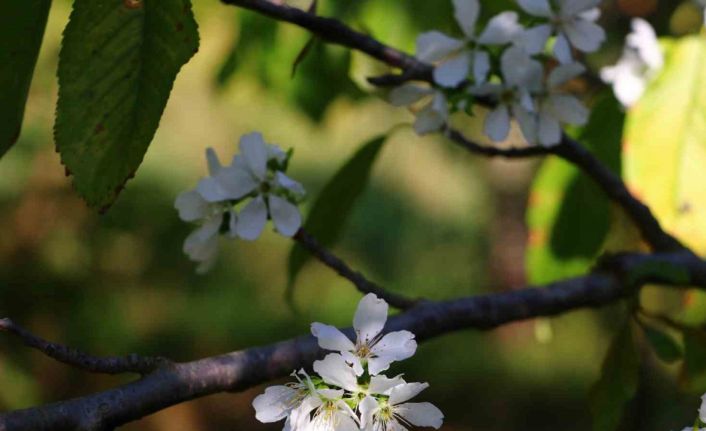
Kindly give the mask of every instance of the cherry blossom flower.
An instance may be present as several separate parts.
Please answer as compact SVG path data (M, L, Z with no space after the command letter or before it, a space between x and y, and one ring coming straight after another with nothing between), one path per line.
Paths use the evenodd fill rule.
M573 61L571 46L582 52L595 52L605 40L605 30L594 22L600 17L600 11L597 7L602 0L554 0L554 9L548 0L517 0L520 7L529 14L546 19L549 21L526 30L522 38L522 44L531 55L542 51L549 37L553 34L557 35L554 47L554 56L563 64L567 64Z
M353 410L346 402L343 398L344 390L328 389L314 389L313 393L306 397L300 405L292 411L290 418L290 426L292 431L356 431L360 430L358 418Z
M252 197L236 217L230 218L230 232L243 239L254 240L259 237L268 219L272 219L277 231L284 236L292 237L301 226L301 215L296 205L292 201L302 198L305 192L301 184L285 175L277 165L284 162L286 156L279 148L266 143L260 133L250 133L240 138L240 154L235 156L231 165L220 169L214 176L203 179L197 188L208 202L216 202L227 200L238 200L248 197Z
M388 390L389 398L378 398L371 396L365 397L359 406L361 417L361 430L368 431L404 430L408 424L424 427L440 428L443 422L443 413L432 404L427 402L419 403L410 403L406 402L428 387L428 383L404 383Z
M562 86L584 72L584 66L578 63L570 63L556 68L550 73L547 82L547 89L534 100L537 105L535 112L519 111L515 112L516 117L525 138L529 143L547 146L558 144L562 136L561 122L576 125L584 125L588 119L588 109L574 96L561 91Z
M632 22L632 32L626 37L626 43L621 57L615 65L602 68L600 74L604 81L612 84L615 97L626 107L630 107L638 101L644 92L650 80L662 69L664 60L654 29L647 21L636 17Z
M367 294L360 302L356 311L353 324L357 339L354 343L336 327L319 323L312 323L312 334L318 338L319 344L323 349L340 352L344 359L353 366L355 373L359 376L363 374L365 365L370 375L376 375L381 372L387 370L392 362L407 359L415 353L417 344L412 333L408 331L401 331L391 332L383 336L381 333L387 319L388 307L387 303L373 294Z
M513 40L521 31L516 12L504 12L492 18L480 35L476 35L476 26L480 10L479 0L453 0L455 18L464 35L462 39L453 38L438 31L425 32L418 36L416 46L416 57L422 61L436 64L433 74L434 80L437 84L446 87L455 87L465 80L472 70L475 83L484 82L490 68L490 61L489 54L482 49L482 45L504 45Z
M512 116L529 115L534 111L534 104L530 93L541 90L543 70L541 63L533 59L522 49L518 47L507 48L501 57L502 83L485 83L471 88L471 93L478 96L492 96L498 104L485 118L484 127L485 134L494 141L498 142L506 139L510 130Z
M310 377L303 370L291 374L297 381L293 383L268 387L263 394L257 396L252 403L256 413L256 417L260 422L267 423L277 422L285 418L289 420L289 416L294 409L300 406L304 399L305 399L316 390L315 389Z
M192 260L200 262L197 268L197 273L204 273L210 269L215 262L218 252L218 235L225 215L232 219L238 216L230 204L222 202L210 202L204 197L214 191L208 188L194 189L182 193L176 198L175 205L181 219L187 222L196 222L201 225L187 237L184 243L183 250ZM210 176L217 174L222 168L217 156L212 148L206 149L206 156Z
M442 92L429 87L425 87L412 83L407 83L393 89L390 93L389 98L390 103L396 106L410 106L416 117L413 127L416 133L420 135L435 132L444 127L448 119L449 113L448 104L446 98Z

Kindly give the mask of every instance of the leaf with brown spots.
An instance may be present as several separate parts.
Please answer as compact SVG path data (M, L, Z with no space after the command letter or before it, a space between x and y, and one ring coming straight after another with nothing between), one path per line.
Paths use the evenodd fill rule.
M63 163L72 174L75 188L91 207L105 209L109 207L139 166L156 131L177 74L182 67L198 49L199 36L189 0L76 0L64 36L59 63L59 96L55 129L55 141Z

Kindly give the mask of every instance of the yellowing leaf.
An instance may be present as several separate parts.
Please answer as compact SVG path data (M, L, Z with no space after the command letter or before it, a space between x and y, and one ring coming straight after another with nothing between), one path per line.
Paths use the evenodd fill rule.
M660 76L649 88L637 106L628 113L624 144L624 170L626 179L631 189L651 207L664 227L699 253L706 253L706 37L692 36L663 44L666 49L665 68Z

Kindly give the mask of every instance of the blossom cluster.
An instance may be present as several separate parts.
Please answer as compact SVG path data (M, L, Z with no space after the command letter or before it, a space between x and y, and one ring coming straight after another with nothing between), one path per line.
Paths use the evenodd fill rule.
M264 423L269 423L285 420L284 431L404 431L409 425L438 428L442 425L443 415L439 409L428 402L416 403L407 402L428 387L428 383L408 383L399 375L391 378L382 374L393 362L409 358L415 353L417 345L413 334L408 331L399 331L382 334L388 311L388 303L372 294L367 294L359 303L353 322L356 338L355 343L335 327L320 323L313 323L311 329L321 348L334 352L313 363L314 374L310 374L302 369L291 374L296 381L288 384L269 387L253 401L257 419Z
M213 264L217 256L219 235L223 232L232 238L255 240L260 236L268 219L272 220L277 232L286 237L292 237L301 226L301 216L297 205L304 197L305 191L302 185L285 174L291 154L272 144L266 143L260 133L255 132L241 136L239 144L240 153L234 156L230 164L224 167L211 147L206 152L209 175L199 181L194 189L181 193L176 199L175 205L181 219L188 222L195 222L200 225L186 238L183 249L192 260L200 262L197 272L206 272Z
M605 40L605 32L596 22L600 15L598 7L601 0L517 0L519 7L532 18L534 25L526 27L520 23L518 14L513 11L503 12L490 19L483 30L476 29L480 10L479 0L453 0L454 16L463 34L463 38L454 38L437 31L431 31L419 35L416 45L416 57L420 60L434 65L432 87L408 82L390 92L390 102L397 106L410 105L417 116L413 127L420 135L444 129L452 110L469 110L478 98L488 99L495 108L485 118L484 133L495 142L507 139L513 118L517 121L525 138L529 143L550 146L561 141L561 123L581 125L587 121L588 111L578 99L564 90L565 84L582 73L586 68L574 58L573 51L595 52ZM547 74L544 69L550 55L559 65ZM547 43L554 38L551 53L546 52Z

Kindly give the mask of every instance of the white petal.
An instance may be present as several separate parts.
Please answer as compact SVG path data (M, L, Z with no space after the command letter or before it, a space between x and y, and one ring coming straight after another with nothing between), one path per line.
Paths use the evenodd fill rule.
M552 27L547 24L541 24L526 30L522 34L517 40L516 44L524 49L528 54L533 55L540 53L543 51L552 32Z
M601 77L605 80L611 81L605 78L611 77L613 84L613 90L616 97L624 107L629 107L635 104L640 99L646 88L646 81L644 77L636 75L630 71L619 72L614 74L614 70L611 68L605 68L601 70Z
M334 421L335 425L335 431L359 431L360 429L358 423L353 418L353 413L349 413L344 410L339 410L336 414L336 418Z
M539 143L545 146L551 146L559 143L561 139L561 131L559 123L547 110L543 109L539 114L538 127L538 131L537 131Z
M419 35L416 42L416 57L421 61L433 63L443 59L444 58L459 50L465 45L464 41L452 38L438 31L430 31Z
M476 23L479 15L480 7L478 0L453 0L454 12L454 17L465 35L470 38L474 37Z
M222 167L222 166L214 149L209 146L206 150L206 156L209 175L214 176Z
M551 88L556 88L579 76L585 71L585 67L581 64L577 62L573 62L556 67L550 74L548 78L548 86Z
M285 161L287 156L285 152L277 145L266 143L267 155L267 160L275 160L281 163Z
M312 395L305 398L300 405L291 412L291 424L293 430L306 430L308 425L310 422L310 414L313 410L322 405L322 401L319 396Z
M382 330L387 319L388 309L388 303L371 293L364 296L359 303L354 317L353 326L360 342L368 342L377 336Z
M414 128L417 134L421 135L432 132L436 132L444 126L448 117L448 109L445 97L442 92L437 92L434 96L433 100L423 109L417 113L416 119L414 124Z
M469 74L471 61L469 53L464 51L445 60L433 69L433 77L435 82L440 85L446 87L455 87L465 80Z
M484 51L475 51L473 59L473 73L474 79L476 84L480 84L486 81L488 73L490 69L490 61L489 54Z
M268 157L268 150L261 133L257 132L253 132L242 136L239 143L240 153L251 174L262 181L265 177Z
M374 394L387 394L391 388L407 383L399 376L389 378L383 375L375 375L371 377L370 384L368 389L369 393Z
M421 427L431 427L437 429L442 427L444 415L439 409L432 404L427 402L421 403L407 403L400 405L395 408L395 413L403 417L408 423Z
M521 26L518 22L518 16L515 12L509 11L498 14L489 21L485 29L478 38L479 43L487 45L501 45L506 44L513 40L522 30Z
M577 20L572 22L568 23L563 26L563 30L566 35L573 46L579 50L585 52L595 52L601 46L606 37L604 29L595 23L583 20Z
M425 389L429 387L428 383L423 383L415 382L413 383L406 383L395 387L390 390L389 397L389 404L393 405L397 405L405 402L411 399L417 395Z
M557 35L556 40L554 46L554 56L560 63L565 64L573 62L573 58L570 45L568 40L564 34L562 33Z
M276 228L277 232L286 237L291 237L298 231L301 226L301 215L297 206L291 203L287 200L277 196L271 195L269 197L269 205L270 215Z
M323 349L344 352L356 349L353 342L340 331L336 327L316 322L311 324L311 332L318 340L319 346Z
M505 50L501 57L501 69L505 82L505 86L512 87L526 88L529 90L533 90L541 88L543 73L543 69L541 63L531 58L521 47L514 46Z
M590 21L596 21L600 18L601 14L601 12L600 8L596 7L589 9L582 12L578 14L578 17L583 20Z
M507 106L502 104L500 104L496 109L488 113L485 119L484 126L484 132L489 138L496 142L504 141L508 136L510 128L510 118Z
M267 220L267 209L264 200L262 196L258 196L247 204L240 213L236 228L236 232L239 237L246 240L254 240L259 237Z
M260 422L267 423L276 422L286 417L289 413L291 409L291 400L296 396L297 391L287 386L281 385L266 388L265 392L254 399L252 404L256 412L256 417Z
M574 96L562 94L557 94L550 97L547 102L548 109L550 109L554 117L561 122L576 125L582 125L587 122L589 113L586 107Z
M560 8L561 16L566 17L571 17L582 13L594 8L599 5L602 0L560 0Z
M197 185L196 189L199 194L205 201L213 203L214 202L220 202L229 200L231 195L221 184L215 177L210 177L210 176L200 180Z
M649 23L643 19L636 18L632 20L632 26L633 32L628 35L626 39L626 45L637 50L641 59L645 62L650 69L654 70L658 70L662 68L664 59L661 49L659 45L655 31Z
M360 412L361 420L361 429L365 430L372 429L373 421L374 414L378 411L379 407L378 401L374 398L370 396L366 396L361 402L358 407Z
M275 174L275 181L278 186L288 190L298 196L302 196L306 194L306 192L302 184L297 181L292 179L281 171L277 171Z
M552 11L548 0L518 0L519 6L526 12L531 15L547 18L553 16Z
M422 87L412 83L407 83L395 88L388 94L388 99L391 104L395 106L406 106L414 103L426 96L433 93L433 89L426 87Z
M202 219L208 215L209 205L207 201L195 190L189 190L178 195L175 201L175 207L179 213L179 217L184 221L190 222Z
M513 114L520 126L523 135L526 141L531 144L535 144L538 142L537 129L537 120L534 114L524 109L516 109L518 110L513 110Z
M701 404L699 410L699 417L702 422L706 422L706 394L704 394L701 398Z
M376 375L388 368L391 362L403 360L413 356L416 351L417 344L412 333L408 331L395 331L387 334L378 342L373 346L371 350L374 357L369 359L369 371L371 375Z
M314 371L321 376L325 382L343 389L354 392L358 391L357 377L353 369L348 365L340 354L333 353L328 355L322 360L318 360L314 362L313 367Z
M214 179L218 186L218 193L213 197L223 196L227 199L239 199L253 191L259 186L259 182L250 172L235 165L231 165L220 170L215 177L209 177ZM209 187L212 187L209 183Z

